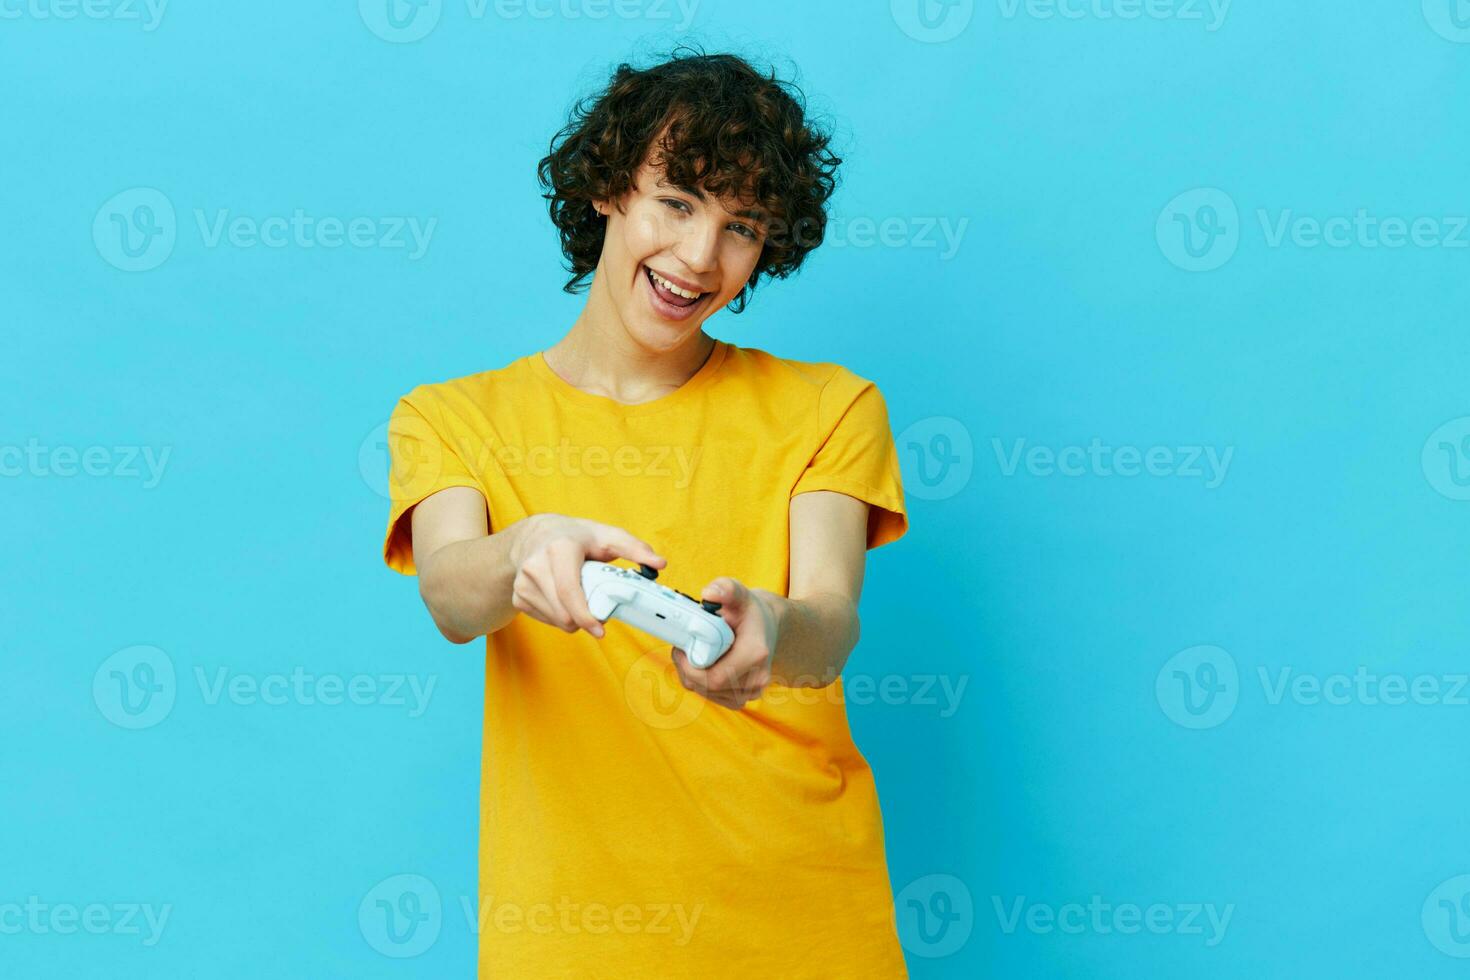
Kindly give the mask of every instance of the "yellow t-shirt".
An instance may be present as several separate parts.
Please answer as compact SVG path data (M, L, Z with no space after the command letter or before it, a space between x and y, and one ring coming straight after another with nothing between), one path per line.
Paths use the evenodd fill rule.
M886 978L904 977L874 775L851 739L839 680L826 689L772 687L740 711L730 711L682 688L665 643L612 619L601 642L583 631L571 635L522 615L487 637L479 867L479 976L507 978ZM578 516L625 528L669 560L659 582L692 595L721 574L785 596L788 586L790 497L806 491L835 490L869 502L868 549L900 538L907 526L899 464L883 398L873 383L836 364L795 361L718 341L702 368L678 390L650 402L630 406L576 389L553 372L538 351L497 369L416 388L398 402L389 429L392 501L383 557L398 572L413 574L409 509L446 486L474 486L485 495L492 532L541 511Z

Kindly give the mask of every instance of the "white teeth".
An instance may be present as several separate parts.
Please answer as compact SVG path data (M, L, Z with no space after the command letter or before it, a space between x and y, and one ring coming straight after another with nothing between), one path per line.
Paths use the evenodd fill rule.
M702 293L686 290L679 287L665 279L652 269L648 269L649 273L657 282L676 295L688 299L697 299Z

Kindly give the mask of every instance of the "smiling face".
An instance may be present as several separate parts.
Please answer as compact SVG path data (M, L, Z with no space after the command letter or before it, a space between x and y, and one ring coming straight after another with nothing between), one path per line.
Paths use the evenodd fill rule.
M646 161L634 177L634 186L615 207L604 201L596 205L607 217L604 242L595 277L630 339L644 349L657 352L677 348L699 331L705 319L734 299L747 284L761 255L767 228L759 209L733 200L719 200L702 189L675 187L663 182L662 170Z

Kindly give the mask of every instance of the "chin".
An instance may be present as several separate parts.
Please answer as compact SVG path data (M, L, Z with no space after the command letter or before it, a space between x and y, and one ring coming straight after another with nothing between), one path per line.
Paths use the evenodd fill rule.
M641 348L651 353L665 353L679 348L691 338L700 334L704 319L694 318L686 322L666 322L655 316L650 316L647 310L635 310L632 316L625 319L628 335Z

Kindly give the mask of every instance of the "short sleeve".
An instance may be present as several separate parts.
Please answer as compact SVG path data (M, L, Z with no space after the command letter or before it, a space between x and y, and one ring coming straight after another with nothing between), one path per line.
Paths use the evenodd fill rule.
M388 480L390 509L383 549L384 560L390 568L406 575L416 574L413 556L409 513L415 505L439 490L455 486L469 486L484 491L476 477L457 452L429 398L423 395L421 387L398 401L388 425L387 440L390 465Z
M839 366L820 392L818 414L819 448L794 486L791 495L820 490L836 491L870 503L867 537L868 550L898 539L907 530L907 517L901 482L900 464L884 398L874 383Z

